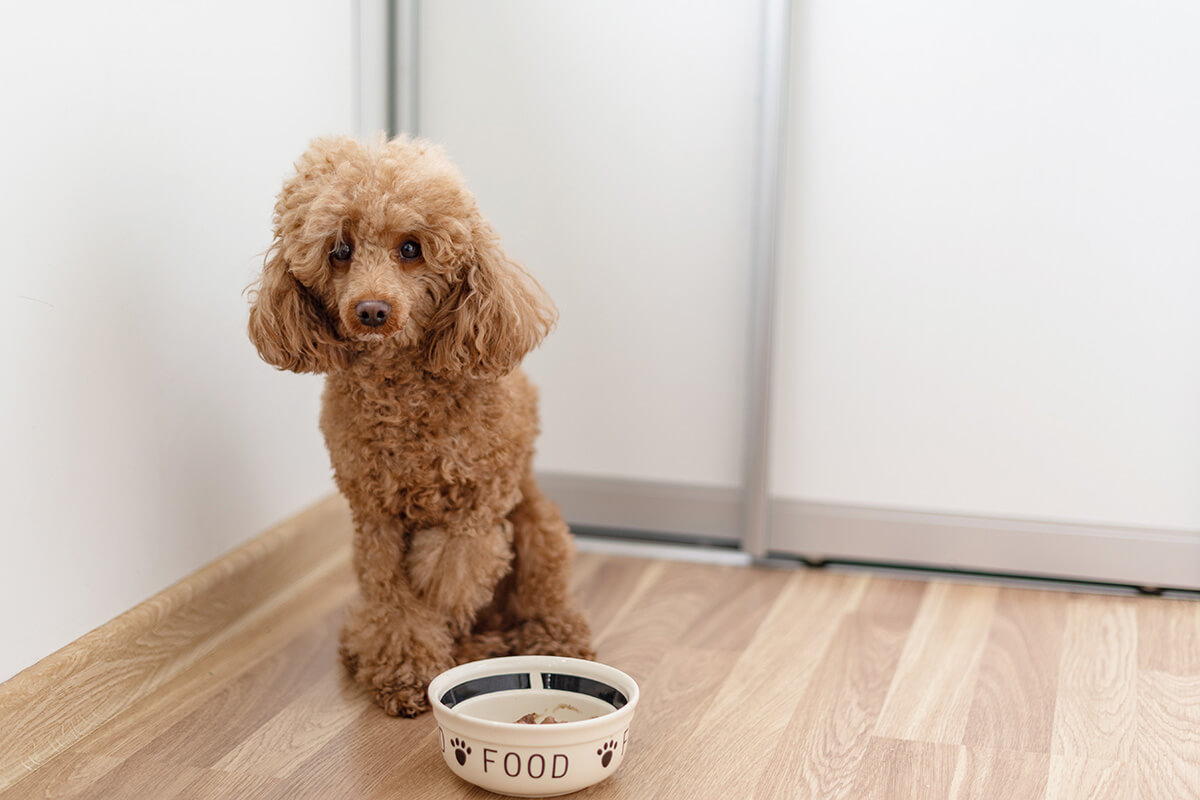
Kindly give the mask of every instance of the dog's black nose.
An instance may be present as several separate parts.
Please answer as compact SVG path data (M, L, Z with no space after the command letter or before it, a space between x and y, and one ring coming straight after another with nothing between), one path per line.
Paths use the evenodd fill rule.
M383 325L389 318L391 308L389 302L378 300L360 301L356 306L356 311L359 321L364 325L370 327L377 327Z

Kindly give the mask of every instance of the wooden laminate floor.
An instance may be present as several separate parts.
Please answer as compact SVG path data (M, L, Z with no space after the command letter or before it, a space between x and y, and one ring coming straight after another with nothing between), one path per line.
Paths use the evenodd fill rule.
M1186 600L1103 596L805 571L777 571L581 554L576 573L577 593L592 622L602 659L634 675L644 689L625 763L611 780L576 796L583 798L1043 798L1200 799L1200 603ZM457 780L442 763L431 714L411 721L386 717L344 676L335 652L341 610L354 590L346 549L340 549L301 585L238 623L216 648L8 788L0 797L173 798L433 798L492 797Z

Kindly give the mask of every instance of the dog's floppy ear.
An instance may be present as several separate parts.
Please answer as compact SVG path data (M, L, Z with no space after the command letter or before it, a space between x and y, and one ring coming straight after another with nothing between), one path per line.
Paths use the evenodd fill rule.
M536 280L504 253L492 233L488 229L461 271L458 282L439 306L427 327L424 354L432 372L458 373L477 378L499 377L513 370L526 354L540 343L556 323L557 313L551 300Z
M324 372L346 363L347 351L334 332L318 300L291 272L277 241L267 255L261 281L254 293L249 321L249 335L263 360L281 369L296 372Z

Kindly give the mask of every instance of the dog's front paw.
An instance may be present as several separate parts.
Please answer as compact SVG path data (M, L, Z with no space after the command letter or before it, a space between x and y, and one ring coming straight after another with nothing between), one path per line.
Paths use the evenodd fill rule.
M429 710L430 706L424 686L408 685L396 685L376 688L373 695L375 701L389 716L415 717Z

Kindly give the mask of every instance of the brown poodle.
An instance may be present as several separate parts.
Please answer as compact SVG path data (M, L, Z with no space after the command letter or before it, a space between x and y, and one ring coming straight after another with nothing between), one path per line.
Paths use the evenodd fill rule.
M315 141L281 191L275 207L274 238L250 312L249 334L263 359L283 370L326 373L321 423L338 486L351 505L355 525L354 562L361 592L341 631L341 657L351 673L389 714L413 716L427 709L426 685L439 672L462 661L520 652L593 658L587 622L571 603L568 584L573 549L569 531L557 508L540 493L531 468L537 429L536 391L517 366L555 324L556 310L540 286L505 254L458 171L438 148L425 141L401 138L369 145L345 137Z

